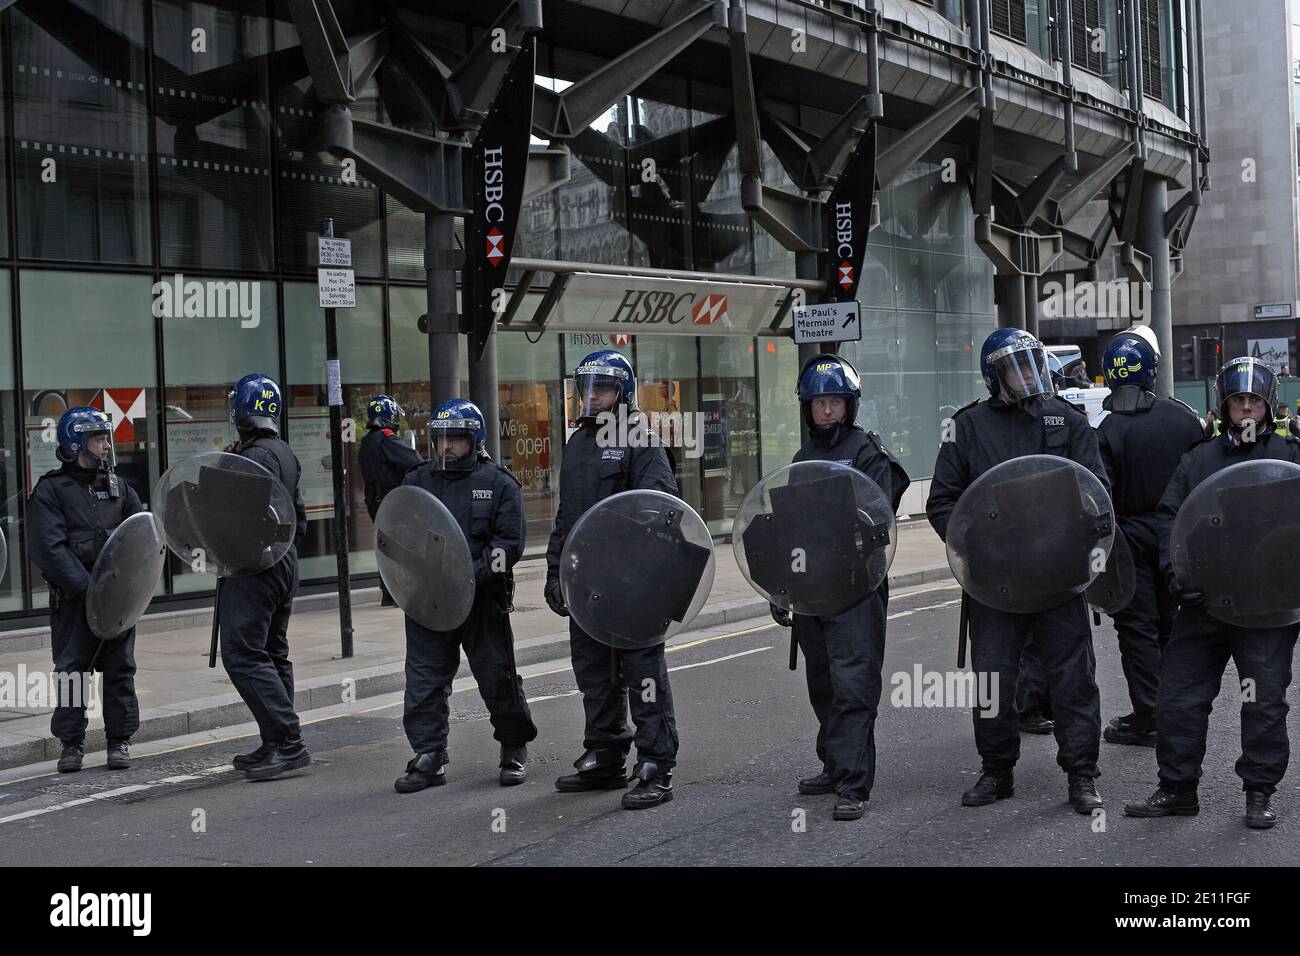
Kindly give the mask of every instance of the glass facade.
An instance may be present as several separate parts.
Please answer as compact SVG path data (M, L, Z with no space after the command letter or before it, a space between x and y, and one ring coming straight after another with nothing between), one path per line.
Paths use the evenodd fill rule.
M323 216L333 217L336 236L352 239L358 306L337 314L348 436L363 436L365 399L389 391L406 410L402 434L424 453L430 401L427 339L416 327L424 308L423 218L314 147L310 84L285 4L263 0L76 0L4 10L0 173L0 486L9 571L0 584L0 615L19 616L47 604L44 584L25 556L25 499L38 477L56 467L52 425L70 405L97 405L113 415L120 472L147 503L163 470L190 456L231 442L225 395L237 377L254 370L278 377L286 396L285 435L301 461L310 528L301 555L304 582L334 576L332 470L325 391L323 313L316 303L313 250ZM594 349L616 347L637 368L641 407L676 418L667 430L682 496L723 534L741 499L763 473L788 462L798 448L797 349L788 337L597 336L553 332L498 335L500 459L523 483L530 555L544 551L558 501L556 483L568 425L566 389L573 365ZM728 106L728 91L658 76L601 116L573 143L572 180L525 205L516 256L791 277L795 259L743 213L735 144L716 134ZM936 152L881 195L882 225L873 235L860 295L869 311L863 342L845 348L865 375L861 423L883 433L917 480L932 470L942 418L978 395L972 347L993 324L992 269L971 243L971 215L959 184L944 182ZM354 443L346 443L352 571L362 576L375 568ZM172 558L159 593L179 597L210 590L213 579ZM584 63L543 45L538 67L558 88L583 75ZM401 125L379 102L381 71L359 91L355 115ZM827 118L801 107L789 121L816 130ZM772 153L764 149L768 182L789 184ZM540 275L519 319L526 319L547 284ZM643 176L644 155L677 156ZM468 393L467 347L461 344L460 391Z

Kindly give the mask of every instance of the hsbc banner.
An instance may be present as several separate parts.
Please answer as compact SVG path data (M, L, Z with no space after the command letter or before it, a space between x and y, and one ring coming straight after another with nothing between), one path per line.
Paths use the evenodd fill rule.
M876 125L872 121L861 136L857 146L834 189L827 204L827 234L829 238L829 271L825 300L832 302L855 301L868 241L873 200L875 195Z
M546 328L558 331L584 331L608 334L752 335L769 326L786 291L784 286L610 275L574 272L546 324Z
M464 309L471 336L471 355L476 359L481 355L498 313L505 308L505 280L523 201L533 110L533 91L535 71L535 39L527 38L505 77L493 105L478 134L470 154L468 176L474 192L472 211L465 224L466 257L463 278Z

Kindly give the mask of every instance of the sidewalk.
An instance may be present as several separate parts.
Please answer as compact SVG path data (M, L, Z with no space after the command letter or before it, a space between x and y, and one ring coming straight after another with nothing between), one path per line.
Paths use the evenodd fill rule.
M404 617L398 608L380 608L377 587L353 591L354 657L341 659L336 595L319 595L298 599L288 635L295 674L295 707L301 712L338 703L400 691L404 686ZM143 742L244 723L251 716L221 668L207 668L212 612L189 610L149 615L138 625L136 643L136 687L141 709L141 726L133 740ZM567 621L552 614L542 597L545 563L537 559L518 565L513 625L517 666L568 658ZM705 628L768 615L768 606L741 576L729 543L717 543L715 578L708 601L691 628ZM0 697L0 769L56 758L62 745L49 734L49 709L17 709ZM891 589L951 578L942 544L924 519L901 525L899 544L890 576ZM0 635L0 680L10 682L10 695L20 672L50 674L51 664L47 627ZM103 720L92 719L87 735L87 750L104 748ZM468 676L468 667L462 663L461 676Z

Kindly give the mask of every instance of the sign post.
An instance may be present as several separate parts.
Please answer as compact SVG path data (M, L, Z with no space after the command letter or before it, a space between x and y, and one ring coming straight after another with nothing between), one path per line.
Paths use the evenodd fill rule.
M318 304L325 310L327 402L329 407L334 516L333 533L337 565L342 658L353 657L353 632L350 599L350 578L348 558L347 505L342 428L343 392L337 337L336 308L355 308L355 280L351 265L351 240L333 238L333 219L326 219L322 226L322 235L319 239Z

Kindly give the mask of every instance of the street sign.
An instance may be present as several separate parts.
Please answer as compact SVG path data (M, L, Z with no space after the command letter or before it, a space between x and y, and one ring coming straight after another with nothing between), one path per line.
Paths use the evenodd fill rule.
M861 306L855 301L831 303L811 304L792 309L794 328L794 339L797 344L816 344L828 342L860 341L862 337Z
M352 267L351 248L351 241L347 239L338 239L319 236L318 241L319 267Z
M350 269L333 269L319 268L318 273L318 305L322 308L352 308L356 307L355 294L356 290L354 272Z
M1254 308L1254 315L1256 319L1280 318L1290 318L1292 315L1292 307L1291 303L1279 303L1275 304L1257 305Z

